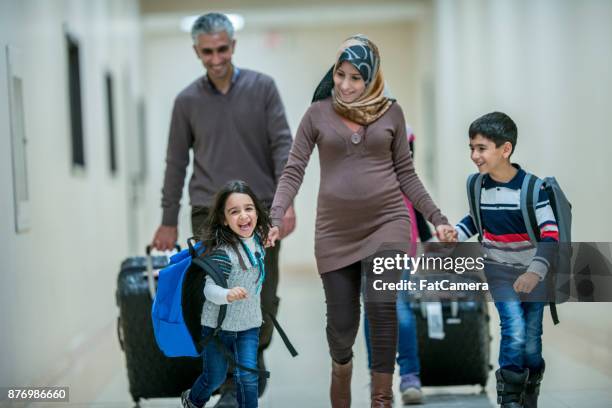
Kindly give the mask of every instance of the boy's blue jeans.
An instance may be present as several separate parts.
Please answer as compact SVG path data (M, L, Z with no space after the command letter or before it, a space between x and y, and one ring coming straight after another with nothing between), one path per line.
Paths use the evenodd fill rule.
M542 329L543 311L546 303L541 301L534 301L533 299L545 300L546 292L545 281L540 282L529 295L519 294L514 291L512 285L521 273L512 268L495 265L487 265L485 272L491 293L500 317L501 335L499 358L499 367L522 373L526 367L530 370L537 370L541 368L543 363L542 352Z
M203 362L203 372L197 379L191 389L189 397L192 403L199 407L203 407L209 399L213 392L222 385L226 378L228 367L228 363L215 341L211 340L204 349L202 354ZM257 369L257 354L259 338L259 327L239 332L219 331L219 339L233 355L237 363L249 368ZM236 367L234 371L234 379L236 383L238 404L242 408L258 407L258 378L257 374L242 370ZM202 338L208 336L214 329L203 326L202 331Z
M404 299L399 295L396 304L397 309L398 329L398 352L396 360L400 368L400 376L407 374L420 374L420 363L418 353L418 349L416 325L415 317L408 299ZM367 349L368 367L371 368L371 349L369 331L369 324L367 314L364 313L364 331Z

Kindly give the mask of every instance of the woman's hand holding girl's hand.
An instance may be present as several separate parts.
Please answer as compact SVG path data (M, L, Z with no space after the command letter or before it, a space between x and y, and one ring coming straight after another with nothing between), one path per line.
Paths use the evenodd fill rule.
M267 239L265 245L265 247L274 247L275 243L275 241L279 239L280 237L280 232L279 227L275 226L274 226L270 228Z
M238 300L245 299L248 297L248 293L246 289L242 287L234 287L230 289L227 295L227 299L230 303L235 301Z

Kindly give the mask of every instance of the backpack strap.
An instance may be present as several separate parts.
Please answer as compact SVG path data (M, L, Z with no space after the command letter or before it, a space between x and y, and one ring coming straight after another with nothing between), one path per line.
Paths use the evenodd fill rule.
M218 335L214 335L213 338L218 348L224 356L228 362L233 372L233 367L237 367L242 370L250 372L256 374L261 377L269 378L271 376L269 371L250 368L238 363L235 359L235 357L220 339Z
M298 353L288 338L288 337L276 319L273 314L263 308L262 310L266 316L270 318L274 326L278 332L282 339L285 345L292 356L293 357L297 357Z
M469 205L470 209L470 213L474 222L476 229L478 233L478 240L482 241L483 230L482 229L482 224L480 208L480 201L482 186L484 178L484 175L479 173L474 173L468 177L467 182L467 192Z
M534 244L539 241L540 237L536 214L535 206L537 205L537 198L536 194L539 195L539 188L536 190L536 184L541 185L537 177L530 173L526 173L526 174L521 187L520 198L520 207L525 224L526 230L529 236L530 240Z
M250 372L256 374L261 377L270 378L270 372L265 370L261 370L247 367L237 362L234 355L220 339L219 337L218 328L210 334L199 343L203 349L210 341L214 341L217 348L223 355L228 362L232 371L234 367L238 367L242 370Z
M543 181L531 173L527 173L523 182L521 189L520 206L528 234L532 243L536 243L539 242L541 237L539 227L537 222L536 209L539 197L539 193L544 183ZM554 325L558 325L559 319L555 301L550 301L549 304L551 316ZM545 280L548 282L549 290L552 290L554 295L555 286L553 280L549 278Z
M192 262L199 267L204 271L205 275L210 276L217 285L226 288L228 287L227 280L223 273L215 263L215 262L203 256L198 256L200 257L193 258ZM215 329L218 333L224 320L227 312L227 305L223 304L225 305L220 305L218 317L217 322L217 328Z
M554 325L560 324L559 323L558 313L557 311L556 304L554 301L550 301L552 302L549 302L549 306L551 315Z
M220 340L218 334L220 328L220 324L214 331L201 341L202 348L204 348L209 342L214 340L218 348L224 356L232 368L237 367L243 370L256 374L261 377L269 378L270 374L269 371L250 368L242 365L236 362L235 357ZM292 356L297 357L298 353L288 338L286 334L274 316L269 312L262 308L265 315L271 319L274 326L278 332L287 348Z
M187 239L187 242L189 251L189 255L193 258L197 257L203 253L205 249L202 243L202 242L197 240L196 237L191 237Z

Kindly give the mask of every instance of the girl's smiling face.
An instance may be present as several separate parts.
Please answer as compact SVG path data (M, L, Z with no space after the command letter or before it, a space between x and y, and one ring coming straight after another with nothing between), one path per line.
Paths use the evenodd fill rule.
M351 103L358 99L363 93L366 87L365 83L359 71L348 61L343 61L339 67L336 70L333 77L335 94L345 103Z
M257 224L258 217L255 205L253 201L249 195L241 193L233 193L228 196L225 204L225 208L224 212L225 216L225 220L224 224L228 226L237 236L244 238L248 238L252 236Z

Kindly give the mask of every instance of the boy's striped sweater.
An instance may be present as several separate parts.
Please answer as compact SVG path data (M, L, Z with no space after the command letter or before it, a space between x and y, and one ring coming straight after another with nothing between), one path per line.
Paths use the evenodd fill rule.
M526 172L517 165L513 165L519 170L514 178L506 183L500 183L485 175L481 192L480 203L483 233L482 243L487 257L487 262L500 264L537 273L543 280L549 268L552 256L551 247L546 245L535 246L531 243L520 207L521 188ZM546 191L540 189L536 210L536 217L542 242L559 242L559 237L558 227ZM464 241L478 233L472 216L468 214L456 226L459 241Z

